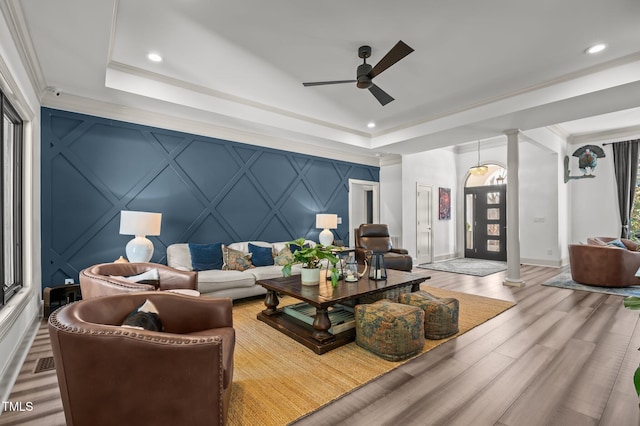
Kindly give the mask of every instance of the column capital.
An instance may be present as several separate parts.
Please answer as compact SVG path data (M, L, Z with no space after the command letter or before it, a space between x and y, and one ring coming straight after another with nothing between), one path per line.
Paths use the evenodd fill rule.
M511 135L518 134L520 133L520 129L509 129L502 132L506 135Z

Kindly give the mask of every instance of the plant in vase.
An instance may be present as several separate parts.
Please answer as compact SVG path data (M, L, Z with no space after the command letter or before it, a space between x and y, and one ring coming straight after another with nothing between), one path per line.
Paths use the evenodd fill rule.
M338 263L338 258L331 252L332 246L325 246L321 244L317 244L313 247L305 246L305 238L299 238L286 244L297 247L293 253L293 262L288 263L283 266L283 275L288 277L291 273L291 268L293 263L303 263L301 281L303 285L315 285L319 283L320 279L321 260L326 259L332 264Z
M640 297L630 296L632 297L626 297L623 302L625 307L629 309L636 310L640 310ZM640 366L635 370L634 377L634 384L636 392L640 397Z

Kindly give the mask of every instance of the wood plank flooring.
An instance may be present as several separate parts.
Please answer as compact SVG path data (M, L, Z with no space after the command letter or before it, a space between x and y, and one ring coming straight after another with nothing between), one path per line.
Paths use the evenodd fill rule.
M635 369L640 363L640 332L638 312L625 309L622 304L622 297L552 288L540 285L565 269L522 266L522 277L527 286L519 288L502 286L505 272L481 278L434 271L421 272L432 276L426 285L514 301L518 305L494 319L402 366L371 383L358 389L293 424L297 426L318 425L496 425L500 426L555 425L571 426L593 425L638 426L640 422L639 400L635 393L632 379Z
M640 424L639 400L633 387L632 376L640 361L640 341L639 312L624 309L621 297L553 288L541 285L544 281L564 271L556 268L522 266L522 277L527 286L519 288L502 286L505 272L483 277L477 277L420 269L413 272L432 276L426 285L514 301L518 304L503 314L411 361L294 423L298 426L315 425L475 425L519 426L536 425L610 425L620 426ZM54 370L33 374L37 359L51 355L47 328L42 327L34 342L11 394L10 401L32 401L37 409L30 412L6 412L0 415L0 425L64 425L64 419Z

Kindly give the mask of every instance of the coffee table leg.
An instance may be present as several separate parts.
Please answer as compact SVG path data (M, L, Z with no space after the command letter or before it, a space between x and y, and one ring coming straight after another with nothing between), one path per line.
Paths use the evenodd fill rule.
M331 322L329 318L327 308L316 308L316 314L313 323L314 332L312 333L311 337L320 342L325 342L329 340L336 339L334 335L328 332L328 331L331 326Z
M269 290L266 294L264 304L268 308L262 311L265 315L272 315L278 312L277 308L279 301L276 291Z

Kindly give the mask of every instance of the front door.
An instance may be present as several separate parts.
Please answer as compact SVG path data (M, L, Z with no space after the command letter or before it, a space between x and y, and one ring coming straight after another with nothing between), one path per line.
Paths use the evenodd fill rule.
M465 257L492 260L506 261L506 185L489 185L487 186L469 187L465 189Z

